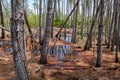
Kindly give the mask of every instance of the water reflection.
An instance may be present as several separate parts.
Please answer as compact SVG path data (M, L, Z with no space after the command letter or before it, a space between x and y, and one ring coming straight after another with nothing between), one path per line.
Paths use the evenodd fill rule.
M80 52L73 50L70 49L73 48L69 45L65 45L61 46L55 46L55 48L49 48L48 51L48 55L49 57L55 55L55 57L59 60L65 59L66 57L66 56L71 59L74 57L79 58L80 58Z
M73 57L80 58L80 52L74 50L70 50L72 49L72 46L70 45L64 45L60 46L56 46L53 48L49 48L48 51L48 56L52 56L55 55L55 57L59 60L67 58L66 57L66 56L72 59ZM66 40L65 38L66 42L71 42L71 37L69 36L70 37L66 37ZM60 38L63 39L64 39L64 37Z
M58 60L63 59L65 57L63 53L62 46L57 46L57 51L56 56Z
M67 36L69 37L66 37L66 42L71 42L71 36Z

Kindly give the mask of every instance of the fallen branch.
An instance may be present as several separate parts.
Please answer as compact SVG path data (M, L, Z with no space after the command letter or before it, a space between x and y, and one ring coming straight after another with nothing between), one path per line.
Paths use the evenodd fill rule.
M6 31L11 33L11 31L1 26L0 27L0 28L5 30Z
M58 32L58 33L54 36L58 38L58 36L61 32L61 31L65 26L65 25L74 11L76 7L79 3L80 0L78 0L70 13L63 24L62 25Z

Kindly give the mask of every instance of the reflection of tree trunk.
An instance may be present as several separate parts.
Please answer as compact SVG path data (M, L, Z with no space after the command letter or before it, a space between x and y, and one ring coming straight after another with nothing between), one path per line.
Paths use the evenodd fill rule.
M77 6L80 0L78 0L74 7L70 13L65 21L61 27L58 32L55 36L58 37L61 32L61 31L65 26L65 25L69 19L73 12Z
M45 33L43 39L43 45L41 51L41 55L39 63L42 64L46 64L47 62L47 57L48 45L49 41L48 43L50 37L50 33L51 27L50 27L52 19L52 12L53 14L52 9L52 0L48 0L47 13L46 22L46 26Z
M30 80L27 67L26 61L26 57L25 53L26 55L25 48L25 41L24 26L24 14L23 5L22 7L23 3L22 0L11 0L12 15L11 22L11 38L13 53L13 58L15 66L17 80Z
M90 46L90 39L92 38L93 30L95 24L98 14L98 13L100 9L100 5L99 5L96 11L96 13L94 17L93 18L91 27L88 35L87 40L85 44L84 50L89 50Z
M2 4L1 0L0 1L0 9L1 21L2 27L4 27L4 23L3 14L2 8ZM5 32L3 28L2 30L2 39L6 38L5 37Z
M100 0L100 12L99 16L100 14L99 20L98 33L98 40L97 45L98 43L97 50L97 56L96 67L101 67L102 63L102 40L103 34L104 20L104 0Z
M73 26L72 37L71 42L76 43L77 33L77 16L78 12L79 2L76 8L75 7L74 16L74 21ZM76 3L76 0L75 1Z

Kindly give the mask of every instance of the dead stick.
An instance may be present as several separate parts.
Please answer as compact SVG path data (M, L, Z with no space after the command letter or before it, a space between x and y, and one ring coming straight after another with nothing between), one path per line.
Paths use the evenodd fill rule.
M75 5L73 9L72 10L63 24L56 35L55 35L58 39L58 35L62 32L61 31L65 26L65 25L69 19L76 7L77 6L78 6L80 0L78 0Z
M11 31L1 26L0 27L0 28L6 30L6 31L11 33Z

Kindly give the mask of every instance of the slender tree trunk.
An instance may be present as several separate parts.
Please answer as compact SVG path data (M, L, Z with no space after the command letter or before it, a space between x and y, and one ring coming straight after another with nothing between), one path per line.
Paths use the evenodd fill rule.
M58 19L57 9L56 0L54 2L54 7L55 5L54 10L54 15L57 20L58 20Z
M46 0L42 0L43 2L43 11L42 20L44 27L46 23Z
M77 18L78 12L79 2L76 8L75 7L74 16L74 21L73 26L72 37L71 42L76 43L77 35ZM75 0L75 4L77 1L78 0Z
M91 9L90 11L91 8L90 3L91 5L90 0L88 0L88 16L87 25L88 23L87 28L87 36L89 34L90 28L90 21L91 15L90 17L91 13ZM93 35L90 40L90 44L89 42L90 48L92 48L92 39ZM94 12L93 11L93 13L94 13ZM92 32L92 34L93 34L93 33Z
M120 10L119 12L120 8L120 1L118 0L117 1L116 5L117 7L116 8L118 9L116 9L119 15L119 16L118 20L119 18L118 22L118 26L116 27L117 33L116 48L115 61L117 64L119 61L119 56L118 58L119 54L118 56L119 50L120 42L119 44L120 40Z
M41 30L42 24L42 0L39 0L39 43L42 44L42 37L41 33L42 29Z
M100 6L101 4L100 9L100 16L99 20L98 33L98 40L97 45L98 43L97 50L97 56L96 67L101 67L102 65L102 41L103 33L104 19L104 0L100 0Z
M90 27L90 20L89 22L90 18L90 13L91 15L90 6L90 0L88 0L88 14L87 25L88 23L87 28L87 35L88 35ZM92 43L90 46L92 47Z
M107 12L106 16L106 20L105 33L105 45L107 45L108 41L108 35L110 27L109 28L110 24L110 0L109 0L107 2L106 0L107 10L106 14Z
M78 4L80 0L78 0L75 5L73 9L72 10L63 24L56 35L54 36L58 37L61 32L61 31L65 26L65 25L74 11Z
M49 41L48 43L50 37L50 33L51 27L50 28L52 19L52 12L53 14L52 9L52 0L48 0L47 7L47 11L46 24L45 34L43 38L43 45L41 51L41 55L39 63L42 64L46 64L47 62L47 57L48 45Z
M111 37L113 30L113 25L115 14L114 16L115 12L115 1L117 0L114 0L114 6L113 4L114 8L113 6L113 12L111 22L109 31L108 38L107 48L110 48L111 41ZM112 1L111 2L112 4ZM112 10L111 11L112 13Z
M33 42L33 35L29 22L27 18L27 14L25 10L24 11L24 15L25 21L27 25L28 30L31 37L31 42Z
M11 22L11 38L12 44L13 54L13 58L15 66L15 68L17 76L17 80L30 80L27 67L26 60L26 56L25 45L25 41L24 26L24 12L23 8L22 4L23 6L23 1L21 0L11 0L12 15Z
M63 13L64 16L63 20L64 20L67 14L65 15L65 5L67 6L66 10L70 11L68 10L68 6L66 2L66 5L64 1L64 0L63 1L64 8ZM66 27L64 27L64 40L66 40L67 34L67 30L66 32L67 27L67 25L65 25ZM65 1L67 2L67 1L69 0Z
M58 14L58 20L61 20L60 15L60 0L58 0L58 12L59 16Z
M54 7L52 15L52 21L51 34L51 38L53 38L53 34L54 26L54 18L55 14L54 16L55 12L56 2L56 0L54 0Z
M69 1L70 0L67 0L66 3L66 18L69 14L69 9L70 5L68 4L70 4ZM64 28L64 40L66 40L67 34L67 30L66 32L67 27L69 27L70 22L69 24L69 19L66 26L68 26Z
M84 50L89 50L90 48L90 40L92 37L94 26L97 19L98 14L100 9L100 5L99 5L96 11L96 13L94 17L93 18L91 27L88 35L87 40L85 44Z
M92 18L94 19L95 14L96 10L96 5L97 1L95 0L94 0L93 13L92 17L93 16ZM92 37L91 35L90 42L89 46L92 47L92 45L93 37L95 38L94 35L95 33L95 27L92 34L93 35ZM89 33L88 34L89 36Z
M0 0L0 9L1 21L2 27L4 27L4 21L2 8L2 1ZM5 31L6 30L2 29L2 39L6 38L5 37Z
M113 34L111 47L111 51L114 51L114 46L117 36L116 38L117 32L116 34L117 30L118 18L118 13L117 8L118 2L119 1L115 0L116 1L115 4L115 12L114 16L115 14L114 21L114 27Z
M81 39L83 39L84 26L85 24L84 25L85 19L85 0L82 0L82 20L81 33Z

